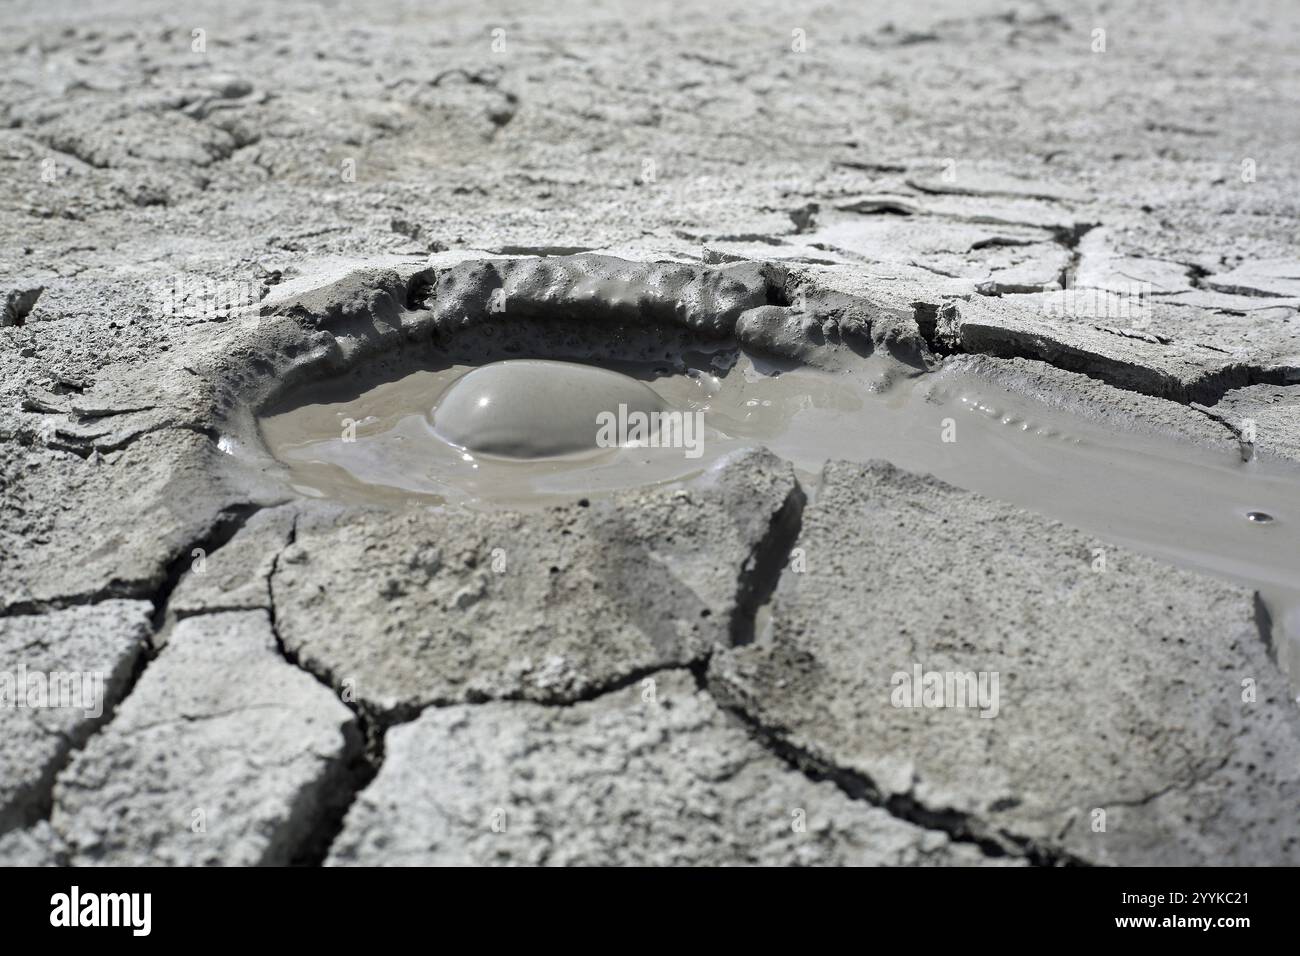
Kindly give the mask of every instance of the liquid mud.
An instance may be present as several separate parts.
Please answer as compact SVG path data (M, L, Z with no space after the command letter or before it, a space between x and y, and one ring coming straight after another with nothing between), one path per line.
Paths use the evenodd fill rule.
M1282 464L1242 459L1173 440L1103 427L951 369L909 378L875 357L843 373L775 365L734 352L687 355L677 368L608 362L592 365L531 360L421 370L387 381L344 380L313 384L261 419L262 436L272 454L286 465L293 488L305 495L391 506L533 507L626 489L690 481L736 450L761 444L792 463L811 498L826 460L883 460L1075 525L1109 542L1256 588L1271 616L1279 663L1300 678L1300 552L1293 530L1300 521L1300 473ZM637 429L636 412L680 413L662 429ZM615 428L598 441L599 415Z

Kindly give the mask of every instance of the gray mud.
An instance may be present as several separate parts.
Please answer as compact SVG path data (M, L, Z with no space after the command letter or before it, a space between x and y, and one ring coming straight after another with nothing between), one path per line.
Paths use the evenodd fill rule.
M1075 5L1058 0L899 0L802 8L774 0L723 0L673 9L631 2L518 4L119 3L102 12L68 0L15 0L0 7L0 676L53 670L102 674L102 710L0 707L0 864L856 863L919 865L1300 864L1300 716L1294 689L1300 424L1300 135L1294 94L1300 15L1294 2ZM438 401L458 372L516 359L593 363L635 379L582 398L501 378ZM586 417L622 396L639 410L703 414L698 459L645 437L589 448ZM924 671L1001 682L987 709L894 700L894 678ZM476 418L483 395L511 397L505 418Z

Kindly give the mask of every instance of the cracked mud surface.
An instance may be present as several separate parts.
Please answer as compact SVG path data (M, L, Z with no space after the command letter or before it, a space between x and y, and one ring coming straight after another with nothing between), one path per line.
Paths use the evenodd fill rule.
M1093 9L1058 3L875 4L852 13L752 2L661 13L648 6L561 4L540 15L478 5L219 6L124 3L91 19L73 4L20 2L0 15L0 441L0 672L102 674L101 709L0 708L0 864L707 864L1090 865L1300 862L1300 735L1290 612L1244 583L1177 567L1012 504L881 463L833 461L811 478L761 447L733 456L699 480L584 499L537 511L365 507L297 495L258 437L257 414L303 385L363 369L397 376L430 360L605 357L660 362L704 344L835 370L869 367L881 386L958 373L1092 426L1300 481L1300 259L1295 235L1299 18L1293 6L1195 3L1165 14L1128 3ZM891 681L914 667L1000 676L996 717L965 709L894 706ZM1263 533L1293 536L1300 514L1281 513Z

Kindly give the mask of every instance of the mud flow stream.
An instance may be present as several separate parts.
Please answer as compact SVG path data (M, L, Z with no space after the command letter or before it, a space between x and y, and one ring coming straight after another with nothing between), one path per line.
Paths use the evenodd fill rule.
M737 449L763 445L793 463L811 498L825 461L879 459L1054 518L1096 534L1099 548L1115 544L1256 588L1270 614L1280 662L1296 680L1300 673L1300 552L1294 531L1300 519L1300 473L1283 465L1220 454L1173 440L1109 429L952 370L901 378L872 358L848 373L780 367L730 352L687 355L678 367L608 363L601 365L519 359L482 366L452 365L380 381L355 376L302 389L261 419L264 440L300 494L390 506L532 507L624 489L691 481Z

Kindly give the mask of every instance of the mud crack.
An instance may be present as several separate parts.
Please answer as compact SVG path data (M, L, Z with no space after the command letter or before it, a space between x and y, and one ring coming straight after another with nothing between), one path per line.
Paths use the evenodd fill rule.
M377 775L384 759L384 726L373 719L356 701L350 700L327 680L302 663L296 654L287 648L281 635L272 581L284 551L296 542L298 517L295 513L287 538L272 561L266 577L267 610L273 635L281 657L290 665L308 674L335 694L352 712L363 739L363 747L343 766L333 782L334 793L326 793L297 848L290 858L292 866L322 866L331 846L341 831L348 811L358 796Z
M92 600L72 600L66 606L96 603L120 597L150 600L154 607L151 623L155 640L161 630L166 618L168 599L187 570L193 549L200 548L209 554L226 544L261 506L250 504L240 504L223 509L205 535L183 548L170 563L164 579L148 598L137 590L129 594L106 593L94 595ZM111 724L114 714L131 695L149 665L156 657L159 649L155 641L141 651L116 700L106 704L103 716L80 741L65 737L69 745L60 755L57 763L43 779L40 791L31 800L37 820L49 821L53 811L53 793L58 780L77 754L86 748L96 736ZM56 609L44 607L10 613L33 615Z
M743 565L738 586L736 604L730 623L730 637L733 647L749 644L755 640L758 618L770 602L802 528L802 514L808 498L797 480L787 499L773 517L765 534L757 543Z
M706 687L725 709L743 723L756 741L791 767L815 782L830 781L850 798L880 807L898 819L924 829L942 832L955 842L972 844L989 858L1022 857L1035 866L1090 866L1087 862L1057 848L992 827L971 814L949 808L926 807L910 793L886 796L869 776L827 763L783 738L778 731L764 725L740 705L724 703L727 695L718 693L710 686L706 674L704 681Z

